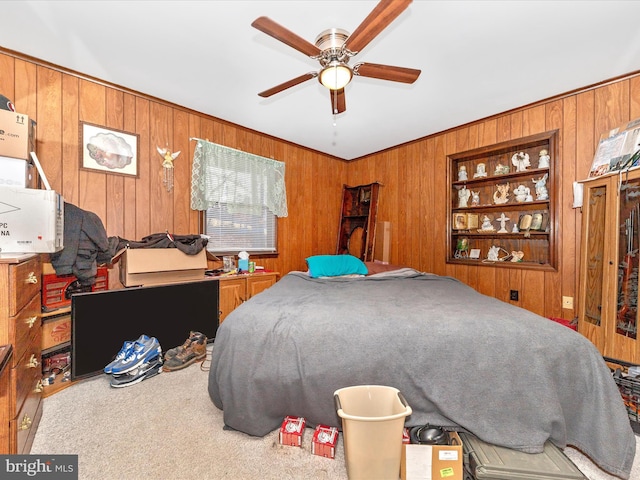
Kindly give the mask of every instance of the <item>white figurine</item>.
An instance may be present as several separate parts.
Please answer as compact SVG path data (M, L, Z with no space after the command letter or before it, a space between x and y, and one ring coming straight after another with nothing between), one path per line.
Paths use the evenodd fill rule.
M494 231L495 229L491 222L491 220L489 217L485 215L482 220L483 220L479 231Z
M494 202L496 204L504 204L508 202L510 184L508 182L504 184L500 184L496 185L497 189L493 196Z
M468 178L466 168L465 166L460 166L458 173L458 181L466 181Z
M512 229L512 233L519 233L519 231L517 223L514 223Z
M548 200L548 191L546 187L546 182L548 178L548 174L547 173L538 179L531 179L535 185L536 195L537 200Z
M531 197L529 188L523 185L519 185L513 192L515 196L515 200L520 203L525 202L526 202L529 197Z
M545 149L544 149L539 152L539 159L538 168L549 168L550 162L550 157L547 150Z
M465 187L467 186L464 186L459 190L458 195L459 199L458 208L464 208L468 207L468 201L471 195L471 194L470 190Z
M498 219L500 222L500 228L497 233L509 233L506 229L506 222L510 220L510 218L506 217L505 213L502 213L500 217Z
M488 252L487 256L487 260L492 261L499 261L499 257L500 247L496 246L491 246Z
M510 171L510 167L507 165L498 164L495 169L494 174L495 175L499 175L508 174Z
M513 155L512 158L512 163L516 168L516 172L524 172L530 166L529 155L525 153L521 152Z
M480 193L478 190L477 192L471 191L471 206L479 206L480 204L480 199L479 195Z
M485 177L487 176L486 169L486 165L483 163L479 163L476 169L476 173L474 174L474 178L478 178Z

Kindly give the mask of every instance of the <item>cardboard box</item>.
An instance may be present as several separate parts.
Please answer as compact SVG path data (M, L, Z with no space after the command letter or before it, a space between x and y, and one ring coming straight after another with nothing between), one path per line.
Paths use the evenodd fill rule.
M114 258L114 262L120 260L120 282L126 287L135 286L156 285L198 280L204 279L207 266L206 249L201 250L197 255L188 255L176 248L127 248L119 252Z
M35 152L35 122L26 115L19 113L6 110L0 110L0 156L12 157L26 160L30 158L29 155L31 151Z
M456 432L449 432L451 443L457 443L453 445L434 445L406 444L402 444L401 473L401 480L463 480L464 476L463 453L463 447L462 442L459 436Z
M43 320L42 327L42 350L46 350L64 343L71 341L71 318L70 314Z
M0 187L0 253L51 253L59 251L63 248L64 202L63 197L52 190L43 190L13 187Z
M26 160L2 156L0 156L0 187L3 186L27 188L37 188L37 173L33 164Z
M333 427L322 425L317 425L313 435L311 448L312 454L333 459L335 458L335 450L339 434L337 427Z
M286 416L284 419L279 432L279 442L281 445L302 447L302 437L305 429L306 419L303 417Z

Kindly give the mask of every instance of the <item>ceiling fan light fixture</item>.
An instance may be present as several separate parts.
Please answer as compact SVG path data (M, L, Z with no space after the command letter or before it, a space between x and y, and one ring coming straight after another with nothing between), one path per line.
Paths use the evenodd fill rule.
M321 71L318 78L321 84L330 90L339 90L344 88L351 80L353 75L352 71L346 63L335 60L325 66Z

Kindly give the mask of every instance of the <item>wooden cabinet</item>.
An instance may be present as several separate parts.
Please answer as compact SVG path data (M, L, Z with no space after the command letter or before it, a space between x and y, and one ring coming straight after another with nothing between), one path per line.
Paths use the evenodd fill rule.
M448 156L448 175L447 263L552 270L556 268L557 235L556 216L557 191L555 173L555 166L558 162L557 131L552 131Z
M13 259L5 258L0 260L0 344L11 344L13 348L13 355L9 365L9 406L6 418L9 418L9 451L0 453L19 454L29 453L42 411L41 360L41 326L40 322L41 300L41 261L38 255L24 255Z
M228 314L241 304L274 284L277 280L278 272L257 272L252 274L246 274L223 276L219 277L219 309L220 311L219 320L220 325Z
M583 205L578 316L578 331L591 340L604 356L636 364L640 363L640 344L638 338L638 281L640 236L640 169L619 174L612 174L584 181Z
M336 254L350 254L364 261L373 261L376 235L376 223L380 183L373 183L354 187L344 186L342 196L342 205Z

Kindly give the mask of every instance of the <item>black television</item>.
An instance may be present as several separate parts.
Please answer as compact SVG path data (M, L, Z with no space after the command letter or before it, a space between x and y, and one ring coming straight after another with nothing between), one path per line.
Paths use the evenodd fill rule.
M78 293L71 296L72 335L71 340L71 379L75 380L101 374L105 366L114 359L126 340L135 340L143 334L157 338L163 351L183 344L191 331L199 331L206 335L210 342L214 340L218 328L219 310L219 281L212 279L200 281L153 286L135 287L95 292Z

